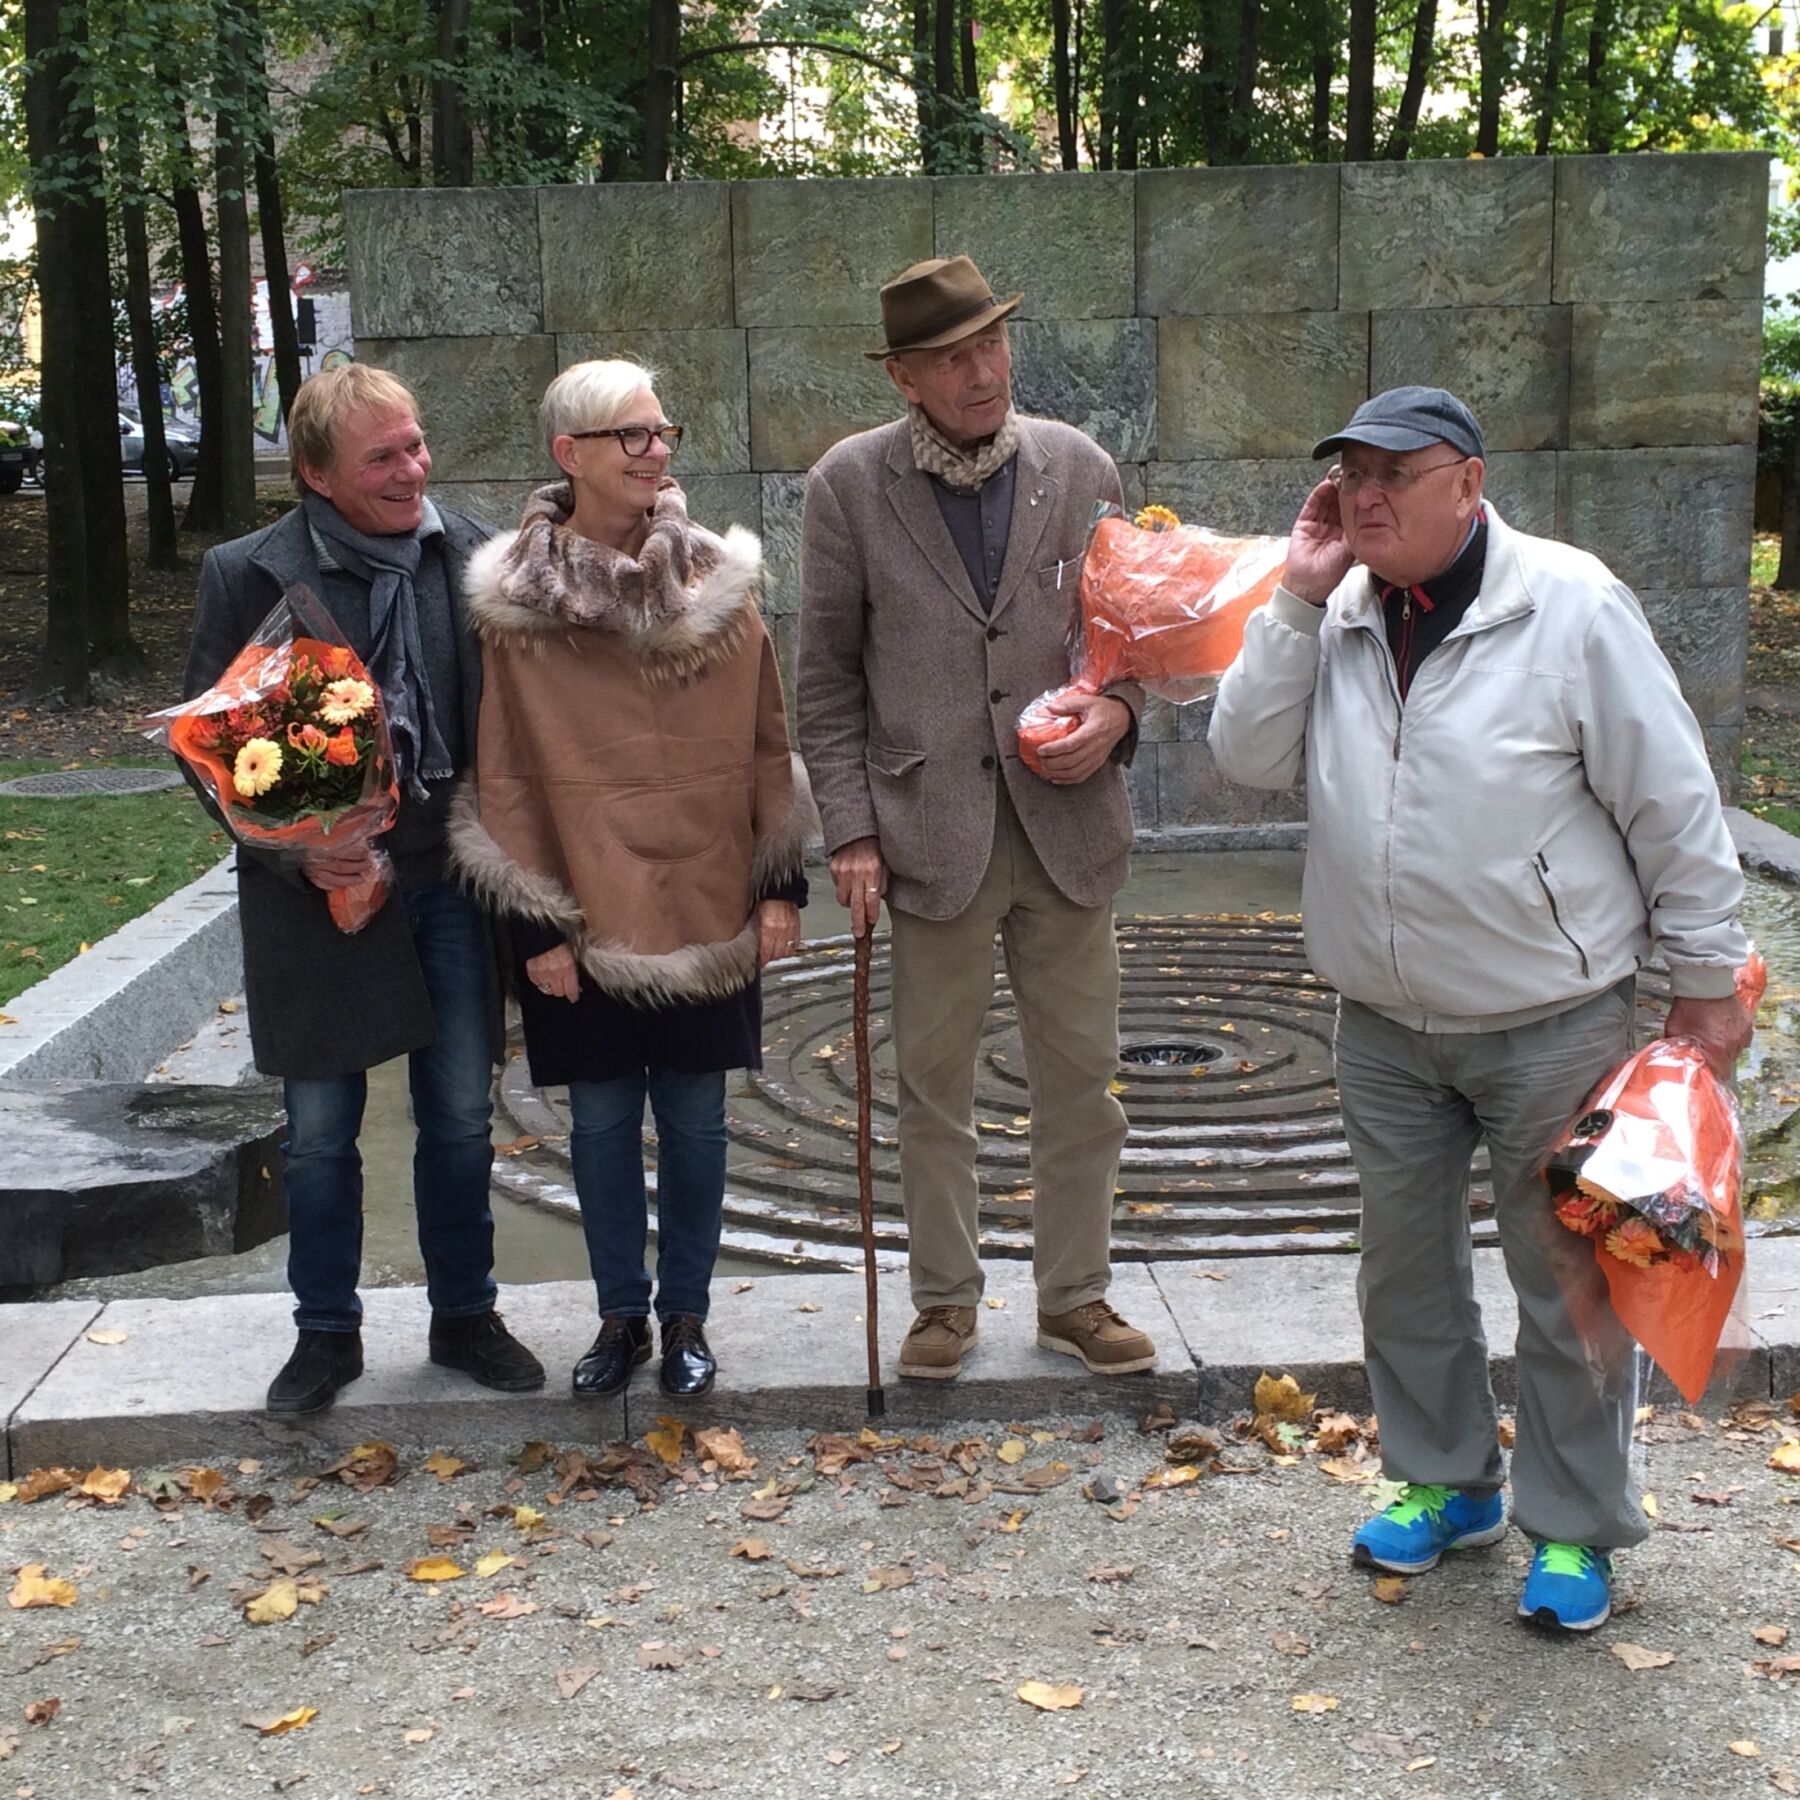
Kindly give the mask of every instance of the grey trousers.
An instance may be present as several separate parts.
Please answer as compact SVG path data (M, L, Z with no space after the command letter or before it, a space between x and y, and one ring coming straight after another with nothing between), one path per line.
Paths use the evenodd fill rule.
M1111 906L1083 907L1068 900L1049 879L1002 785L999 791L993 850L986 874L968 908L950 920L930 920L891 907L892 1005L903 1201L910 1237L909 1267L913 1304L975 1306L982 1296L977 1171L978 1134L972 1117L976 1063L995 983L995 938L1000 938L1025 1051L1029 1092L1034 1272L1041 1312L1058 1315L1104 1296L1109 1287L1112 1210L1119 1158L1127 1133L1126 1115L1109 1085L1118 1073L1120 972Z
M1335 1053L1344 1120L1363 1195L1359 1294L1371 1395L1378 1416L1384 1473L1393 1479L1491 1493L1505 1480L1481 1320L1474 1294L1468 1207L1471 1157L1485 1137L1492 1171L1496 1220L1508 1275L1519 1299L1517 1434L1512 1461L1513 1521L1531 1538L1613 1549L1641 1542L1647 1527L1628 1470L1637 1362L1633 1343L1612 1314L1592 1243L1556 1221L1539 1170L1551 1144L1593 1085L1631 1049L1635 983L1629 981L1566 1012L1510 1031L1444 1034L1415 1032L1349 1000L1340 1001Z

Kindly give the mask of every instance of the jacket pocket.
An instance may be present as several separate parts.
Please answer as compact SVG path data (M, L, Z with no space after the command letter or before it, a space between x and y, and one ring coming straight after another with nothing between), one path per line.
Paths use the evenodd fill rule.
M867 742L864 759L882 855L891 872L917 880L930 879L930 837L926 790L926 752Z
M1540 851L1533 856L1533 869L1544 895L1557 930L1575 952L1584 978L1591 974L1590 960L1587 951L1572 927L1571 910L1568 899L1552 871L1544 854Z

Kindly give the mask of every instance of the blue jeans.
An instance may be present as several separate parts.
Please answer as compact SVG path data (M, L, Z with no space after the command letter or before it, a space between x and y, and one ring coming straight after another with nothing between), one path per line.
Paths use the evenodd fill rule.
M655 1311L660 1320L683 1314L707 1318L710 1282L720 1240L726 1156L724 1072L691 1074L653 1068L608 1081L570 1083L571 1159L600 1314L645 1318L650 1312L651 1282L644 1264L648 1224L642 1126L647 1095L657 1129L658 1267Z
M492 940L483 915L472 900L446 883L390 898L406 907L437 1030L433 1043L408 1057L415 1129L414 1196L418 1233L433 1314L446 1317L474 1317L494 1308L493 1221L490 1207L492 1071L487 1003ZM357 1145L367 1094L365 1073L328 1078L286 1080L285 1184L290 1220L288 1279L296 1300L294 1320L299 1328L346 1332L358 1328L362 1312L357 1290L362 1244L362 1165Z

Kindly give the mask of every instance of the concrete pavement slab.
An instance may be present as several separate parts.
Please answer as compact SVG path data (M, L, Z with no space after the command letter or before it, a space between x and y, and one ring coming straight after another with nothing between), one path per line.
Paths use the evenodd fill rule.
M10 1422L14 1414L100 1314L101 1304L93 1301L66 1301L37 1304L24 1303L0 1306L0 1427L5 1433L5 1456L0 1458L0 1471L10 1476Z
M298 1421L271 1420L262 1410L267 1384L292 1346L291 1301L285 1294L113 1302L104 1309L103 1326L124 1333L123 1344L102 1346L82 1338L18 1408L10 1440L19 1467L105 1462L145 1468L242 1453L238 1446L336 1451L375 1438L406 1448L506 1443L541 1438L603 1443L624 1434L623 1408L617 1401L577 1402L568 1389L569 1372L594 1335L592 1291L587 1283L553 1283L506 1289L501 1303L509 1325L545 1362L547 1385L537 1394L507 1395L490 1392L425 1360L430 1303L420 1289L373 1289L364 1294L364 1372L322 1416Z
M1076 1360L1036 1347L1036 1294L1028 1264L996 1259L984 1264L986 1292L978 1311L978 1343L955 1382L901 1381L896 1370L899 1345L914 1316L908 1286L899 1272L878 1276L878 1303L885 1419L901 1425L937 1424L952 1414L1003 1419L1116 1410L1137 1413L1165 1402L1181 1414L1192 1412L1195 1376L1175 1321L1144 1264L1115 1267L1109 1300L1127 1320L1150 1333L1160 1353L1158 1369L1121 1377L1093 1376ZM839 1426L864 1420L868 1382L864 1278L859 1274L822 1274L758 1281L745 1293L743 1280L716 1282L708 1337L721 1366L714 1392L694 1403L676 1403L659 1390L653 1361L628 1393L629 1425L638 1434L664 1412L687 1419L722 1419L747 1426Z

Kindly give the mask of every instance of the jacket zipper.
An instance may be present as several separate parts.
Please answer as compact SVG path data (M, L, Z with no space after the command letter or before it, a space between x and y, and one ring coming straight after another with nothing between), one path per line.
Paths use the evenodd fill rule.
M1558 931L1578 954L1584 978L1590 975L1589 959L1585 950L1563 922L1554 890L1551 884L1547 861L1541 851L1534 856L1534 863L1540 884L1544 892Z

